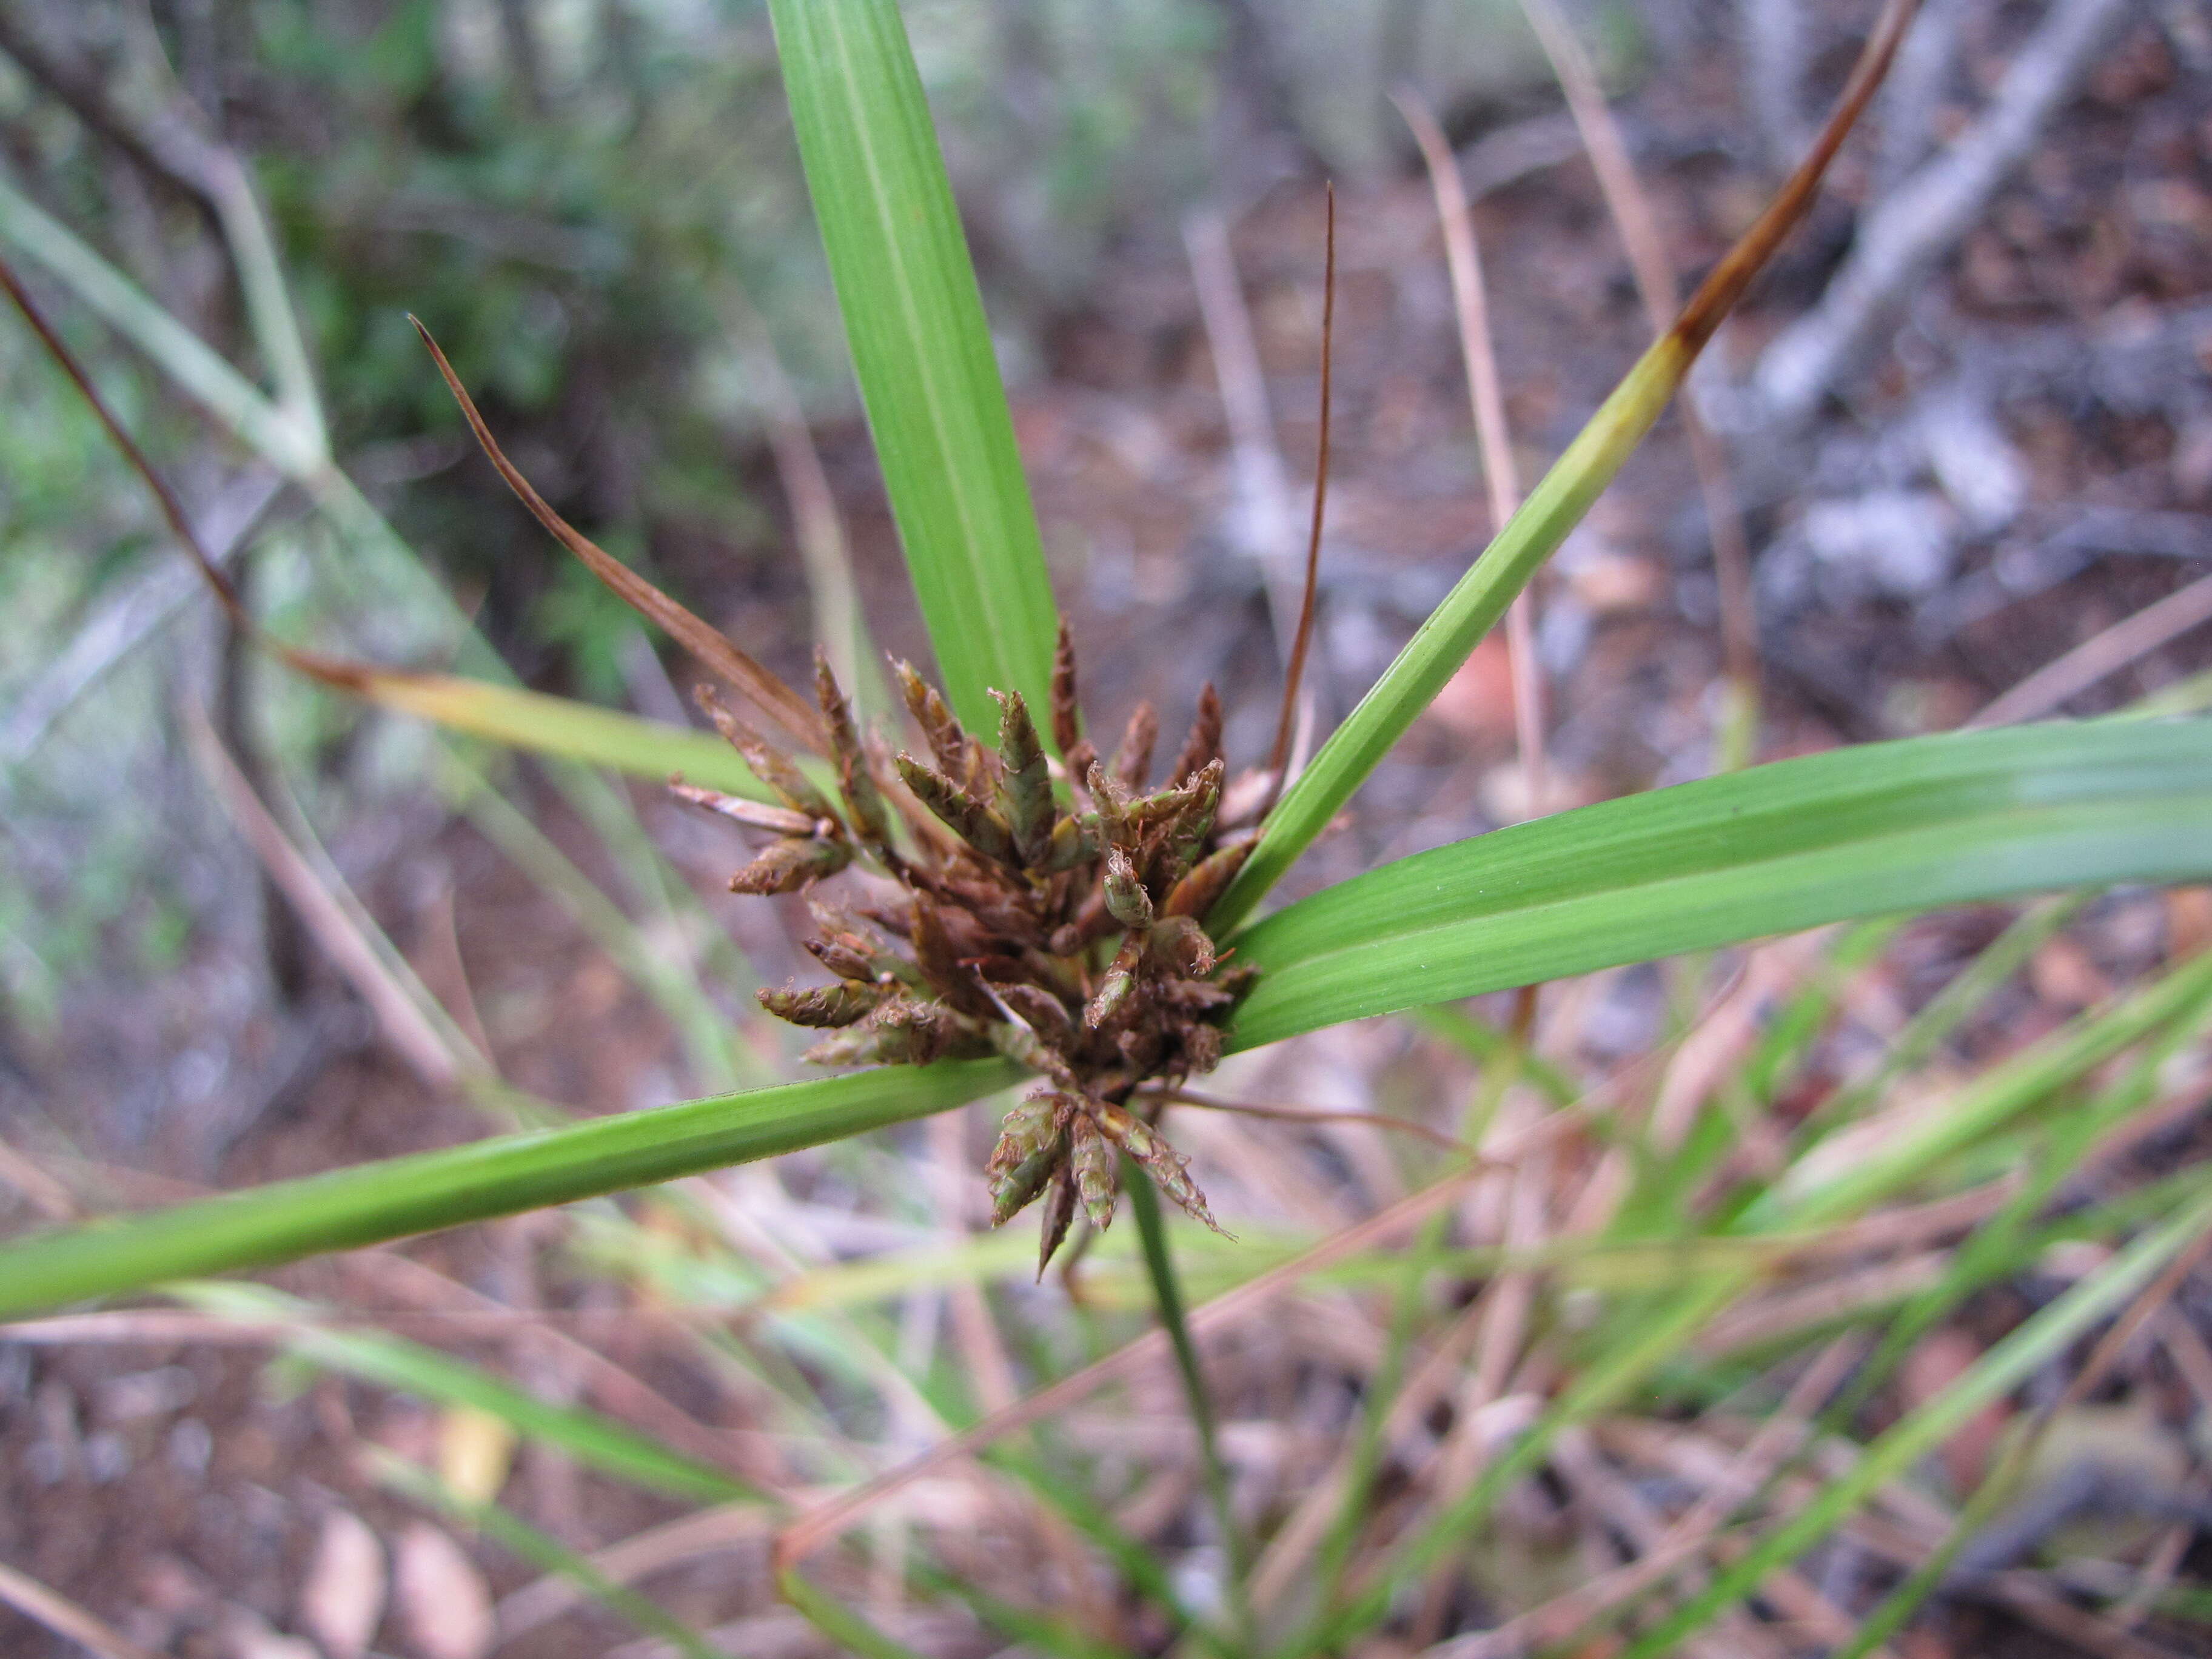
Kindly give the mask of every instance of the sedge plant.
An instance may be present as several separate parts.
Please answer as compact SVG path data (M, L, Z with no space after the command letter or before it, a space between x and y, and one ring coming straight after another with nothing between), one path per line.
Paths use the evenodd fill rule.
M1232 770L1214 699L1164 768L1146 712L1109 751L1085 731L1077 691L1078 648L1055 605L978 289L895 0L775 0L770 8L794 125L884 483L938 666L896 665L914 744L863 726L826 661L805 696L560 520L507 460L434 343L429 349L494 463L551 533L727 687L705 702L722 740L467 678L405 673L283 653L296 667L374 702L495 741L659 778L680 771L684 797L767 838L732 882L744 892L808 894L827 982L762 993L770 1012L824 1032L811 1056L832 1073L386 1161L0 1243L0 1319L672 1181L941 1112L1026 1082L987 1169L997 1220L1038 1203L1046 1259L1080 1217L1102 1231L1129 1186L1153 1288L1200 1425L1219 1531L1241 1553L1182 1292L1153 1188L1211 1226L1212 1212L1162 1121L1188 1083L1225 1056L1336 1024L1844 921L2041 891L2212 877L2212 721L2184 718L2056 725L1877 744L1766 765L1556 815L1387 864L1267 914L1265 901L1607 485L1796 219L1881 78L1913 7L1890 0L1814 151L1308 765L1290 777L1287 718L1272 752ZM1450 1503L1412 1527L1384 1566L1341 1585L1343 1547L1328 1547L1330 1589L1283 1651L1332 1651L1389 1614L1561 1433L1609 1408L1756 1277L1769 1235L1832 1224L1990 1137L2131 1043L2197 1028L2212 991L2202 969L2179 974L1996 1079L1941 1127L1800 1191L1779 1182L1734 1226L1747 1249L1677 1294L1652 1293L1622 1340ZM1991 1356L1964 1399L1982 1401L2138 1289L2205 1221L2200 1182L2120 1261ZM799 1562L854 1511L831 1509L786 1534L787 1591L854 1647L900 1650L795 1574ZM1830 1488L1826 1522L1966 1407L1901 1423L1855 1486ZM1811 1518L1750 1559L1767 1565L1818 1534ZM1249 1604L1206 1646L1255 1639ZM1748 1565L1715 1583L1706 1600L1756 1584ZM258 396L200 370L231 402Z

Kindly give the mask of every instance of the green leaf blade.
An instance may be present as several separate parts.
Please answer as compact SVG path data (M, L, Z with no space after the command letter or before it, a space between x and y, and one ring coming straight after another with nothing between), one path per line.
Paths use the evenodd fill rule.
M1237 937L1240 957L1262 975L1237 1015L1231 1046L1252 1047L1346 1019L1865 916L2076 885L2201 878L2212 872L2212 721L2040 727L1876 744L1802 758L1589 807L1403 860L1296 903Z
M1033 708L1048 708L1057 612L981 298L911 51L894 0L772 0L770 9L801 155L885 484L949 702L970 729L993 730L997 718L988 690L1018 690Z
M1688 368L1692 356L1671 332L1646 352L1476 561L1287 789L1269 816L1253 854L1207 919L1217 934L1242 921L1342 808L1390 749L1429 705L1612 480L1657 418Z
M240 1271L644 1186L823 1143L949 1109L1012 1085L1022 1074L1010 1062L994 1060L878 1069L595 1118L549 1131L499 1137L264 1186L150 1212L19 1237L0 1245L0 1321L173 1279Z

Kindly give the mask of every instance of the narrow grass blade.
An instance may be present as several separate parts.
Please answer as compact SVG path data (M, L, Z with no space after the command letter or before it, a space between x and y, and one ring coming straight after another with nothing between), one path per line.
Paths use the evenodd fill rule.
M2212 722L2105 723L1917 739L1827 752L1599 805L1405 859L1297 902L1238 936L1240 959L1261 973L1237 1015L1231 1045L1246 1048L1340 1021L1836 921L2068 886L2198 879L2212 872Z
M515 748L604 767L659 783L678 774L684 781L760 801L772 799L737 755L714 733L641 718L613 709L490 682L447 675L398 673L363 668L347 689L387 708L430 721L448 730Z
M202 1284L178 1286L179 1298L222 1317L286 1327L286 1350L322 1369L432 1401L473 1407L502 1419L520 1435L556 1447L589 1468L666 1495L706 1503L770 1501L754 1486L587 1408L548 1403L475 1364L415 1342L381 1332L337 1328L320 1324L313 1305L258 1285Z
M1705 1589L1641 1636L1622 1659L1650 1659L1676 1651L1683 1638L1708 1622L1718 1611L1753 1591L1768 1573L1793 1559L1827 1534L1870 1495L1931 1453L1982 1408L2016 1388L2040 1367L2057 1359L2077 1337L2147 1284L2165 1263L2212 1224L2212 1197L2201 1195L2099 1272L2086 1279L1990 1351L1960 1382L1923 1406L1874 1443L1849 1474L1827 1484L1790 1520L1767 1534L1716 1577Z
M1641 357L1497 536L1278 803L1252 855L1208 920L1217 935L1244 918L1328 823L1442 688L1606 487L1650 428L1721 321L1809 205L1827 164L1875 88L1915 9L1917 0L1889 0L1832 114L1812 151L1752 228L1715 269L1674 324Z
M1904 1191L1941 1161L2068 1088L2099 1064L2175 1021L2191 1018L2212 988L2212 953L2198 957L2114 1007L2083 1018L2033 1046L1934 1113L1911 1147L1869 1163L1864 1182L1849 1176L1786 1200L1771 1192L1738 1217L1733 1229L1748 1244L1843 1220ZM1715 1260L1710 1272L1634 1323L1621 1325L1537 1422L1489 1464L1474 1484L1401 1543L1341 1617L1286 1650L1304 1654L1367 1628L1386 1615L1400 1589L1434 1567L1480 1523L1513 1483L1541 1466L1559 1431L1613 1409L1682 1352L1701 1328L1757 1282L1763 1270L1754 1258L1734 1263Z
M1076 1626L1069 1619L1035 1612L996 1597L963 1577L923 1562L915 1569L915 1577L928 1588L964 1601L981 1623L996 1630L1019 1645L1018 1651L1031 1651L1056 1659L1127 1659L1127 1650L1104 1643Z
M917 1650L885 1634L843 1601L822 1590L795 1569L788 1569L778 1575L778 1588L784 1598L821 1632L862 1659L925 1659Z
M9 1319L176 1279L239 1271L647 1185L823 1143L948 1109L1012 1085L1021 1074L1009 1061L985 1060L883 1069L698 1100L374 1163L132 1216L21 1237L0 1243L0 1319Z
M1219 1453L1216 1413L1190 1332L1158 1195L1147 1173L1125 1152L1121 1160L1121 1180L1137 1224L1160 1321L1171 1342L1191 1418L1198 1437L1208 1498L1228 1566L1230 1603L1247 1642L1256 1630L1248 1586L1249 1559L1233 1509L1228 1472Z
M988 690L1018 690L1032 708L1048 708L1057 613L981 297L918 74L895 0L771 0L770 10L799 145L885 483L948 699L970 729L993 730L997 719Z
M328 466L329 459L314 422L289 416L223 358L81 240L4 181L0 179L0 240L43 268L118 330L132 339L195 400L295 481L305 482Z

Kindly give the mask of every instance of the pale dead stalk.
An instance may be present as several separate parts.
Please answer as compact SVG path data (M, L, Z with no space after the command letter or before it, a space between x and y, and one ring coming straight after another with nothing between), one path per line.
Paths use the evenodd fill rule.
M130 1641L86 1609L23 1572L0 1561L0 1600L65 1640L76 1643L100 1659L158 1659L157 1656Z
M1670 327L1680 305L1678 280L1652 208L1594 67L1571 27L1549 0L1522 0L1522 9L1555 73L1627 255L1639 295L1655 335ZM1749 547L1723 445L1686 398L1677 404L1707 520L1714 556L1724 664L1741 697L1755 694L1759 666ZM1779 9L1780 0L1762 0L1763 5Z
M1419 90L1401 86L1390 94L1422 151L1437 205L1494 534L1504 528L1521 503L1521 492L1493 345L1485 283L1464 181L1442 129ZM1516 741L1532 817L1547 811L1544 691L1534 641L1531 589L1524 588L1508 608L1507 634Z
M428 1087L441 1091L453 1088L462 1078L465 1066L453 1046L381 959L343 905L337 900L263 805L217 737L203 710L193 705L185 709L185 732L192 755L223 808L277 887L348 981L368 1005L392 1048Z
M1355 1125L1406 1134L1424 1140L1448 1152L1465 1157L1468 1151L1462 1141L1422 1123L1379 1112L1313 1109L1230 1099L1179 1087L1164 1091L1164 1098L1202 1109L1283 1121L1315 1125L1331 1124ZM1482 1164L1487 1162L1479 1153L1474 1161Z
M2045 665L1986 706L1965 724L1968 730L2037 720L2052 712L2069 698L2212 618L2212 575L2191 583L2106 629Z
M1229 240L1227 226L1218 211L1193 212L1183 222L1184 241L1231 436L1231 458L1236 497L1246 520L1242 539L1261 562L1279 652L1287 663L1299 611L1301 583L1294 565L1297 544L1287 466L1280 452L1254 331Z

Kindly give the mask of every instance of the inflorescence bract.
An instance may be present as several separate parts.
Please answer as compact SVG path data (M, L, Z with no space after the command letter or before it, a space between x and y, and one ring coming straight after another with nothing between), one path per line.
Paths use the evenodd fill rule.
M781 1019L829 1031L806 1057L821 1065L908 1064L1002 1053L1044 1079L1008 1116L987 1166L995 1224L1044 1199L1040 1272L1066 1235L1079 1206L1095 1229L1110 1224L1120 1181L1116 1149L1132 1158L1182 1209L1216 1227L1186 1163L1151 1121L1176 1086L1221 1058L1220 1018L1249 984L1250 971L1224 963L1203 920L1243 861L1272 793L1273 769L1249 772L1225 787L1220 698L1206 685L1188 738L1158 783L1152 781L1159 723L1150 704L1139 706L1111 759L1102 762L1079 725L1072 639L1061 626L1051 689L1054 761L1018 692L994 692L1001 711L995 748L964 731L941 696L907 662L894 665L901 690L928 752L925 761L862 733L826 659L817 653L815 691L835 770L834 798L702 687L701 705L780 805L766 805L675 781L680 796L776 837L730 881L733 891L762 895L805 892L818 930L805 946L837 977L830 985L760 991L761 1004ZM854 865L866 860L843 905L814 897L816 884Z

